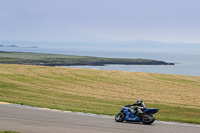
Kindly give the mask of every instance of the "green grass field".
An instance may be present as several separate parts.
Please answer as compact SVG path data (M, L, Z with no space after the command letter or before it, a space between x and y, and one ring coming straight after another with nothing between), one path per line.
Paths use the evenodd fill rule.
M20 65L0 64L0 101L35 106L63 110L86 112L99 114L112 115L116 115L124 105L135 103L137 99L143 99L148 108L158 108L161 110L155 115L158 120L183 122L200 124L200 76L186 76L174 75L131 72L87 69L71 68L65 68L42 66Z
M0 133L18 133L20 132L8 131L0 131Z

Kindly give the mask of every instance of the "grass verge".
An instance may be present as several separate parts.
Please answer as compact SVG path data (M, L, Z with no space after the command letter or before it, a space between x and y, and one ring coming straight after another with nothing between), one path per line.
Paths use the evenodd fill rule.
M20 132L8 131L0 131L0 133L18 133Z

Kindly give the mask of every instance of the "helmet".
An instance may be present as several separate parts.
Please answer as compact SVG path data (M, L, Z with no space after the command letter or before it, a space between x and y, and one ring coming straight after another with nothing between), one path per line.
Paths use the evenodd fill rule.
M138 99L137 102L138 104L142 104L144 102L140 99Z

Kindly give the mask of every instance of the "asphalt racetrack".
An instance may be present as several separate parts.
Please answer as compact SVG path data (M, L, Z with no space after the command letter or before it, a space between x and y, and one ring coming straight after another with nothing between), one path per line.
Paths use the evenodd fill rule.
M108 116L80 113L53 110L27 106L21 105L2 103L0 103L0 130L7 131L17 131L23 133L200 133L200 125L190 124L183 124L168 122L155 121L152 125L144 125L140 123L129 123L125 122L121 123L114 122L114 117Z

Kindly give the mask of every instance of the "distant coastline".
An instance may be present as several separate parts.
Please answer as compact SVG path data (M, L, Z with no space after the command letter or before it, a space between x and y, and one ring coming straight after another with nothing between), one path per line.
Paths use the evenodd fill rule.
M85 65L98 66L102 66L111 64L115 64L120 65L118 64L127 65L175 65L174 63L170 63L162 61L146 59L136 59L116 58L104 58L100 57L84 56L61 55L57 54L51 54L35 53L15 52L10 52L0 51L0 63L7 64L16 64L33 65L52 66L76 66Z
M12 44L8 45L0 45L0 47L21 47L21 46L16 45ZM24 48L39 48L36 46L31 46L29 47L23 47Z
M0 45L0 47L18 47L20 46L14 45Z

